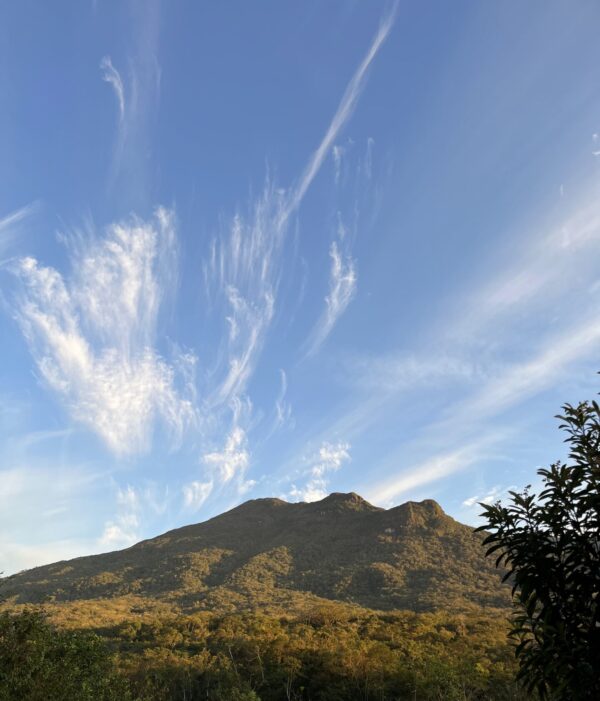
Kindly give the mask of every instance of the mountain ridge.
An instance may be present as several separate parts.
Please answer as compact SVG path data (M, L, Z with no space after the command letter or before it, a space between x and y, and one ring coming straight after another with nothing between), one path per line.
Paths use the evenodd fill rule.
M12 604L69 603L90 600L134 597L167 603L182 611L205 610L285 610L301 608L306 602L337 601L372 609L428 611L451 605L456 610L477 606L499 607L509 605L508 587L500 583L501 574L484 558L481 534L449 517L435 500L409 502L387 509L376 507L357 494L334 492L320 501L291 503L277 498L252 499L206 521L177 528L118 551L81 557L35 568L0 580L0 598Z

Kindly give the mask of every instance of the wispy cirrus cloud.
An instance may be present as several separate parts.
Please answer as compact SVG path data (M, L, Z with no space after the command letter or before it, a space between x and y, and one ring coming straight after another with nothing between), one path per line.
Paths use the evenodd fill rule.
M234 217L225 233L212 243L209 258L204 262L203 271L207 289L223 314L226 327L224 342L219 351L219 358L209 402L213 406L228 406L230 402L244 393L248 381L254 370L274 314L276 293L280 277L279 262L285 230L278 222L282 204L282 195L268 182L261 196L252 204L250 213L245 217L239 214Z
M231 401L230 408L231 413L230 426L222 443L211 450L205 450L199 459L203 467L203 477L199 480L193 480L183 485L182 490L184 507L193 510L199 509L210 495L227 487L233 489L238 496L243 495L255 485L255 481L246 479L246 474L250 466L251 457L248 445L248 438L245 426L251 413L252 408L248 399L242 400L236 397Z
M238 212L213 241L203 265L205 288L213 306L221 313L227 332L218 352L218 359L212 375L213 385L208 394L208 404L215 409L226 409L246 392L248 383L256 367L275 314L277 296L282 274L282 257L292 215L297 211L337 137L352 114L365 84L369 68L392 28L396 9L395 3L390 12L385 15L366 55L350 81L322 140L308 161L297 182L287 190L276 187L269 178L260 196L250 204L245 213ZM329 293L326 300L327 312L320 325L315 347L324 339L351 299L356 285L355 263L341 237L332 244L330 251L332 262Z
M212 493L214 485L214 482L211 480L204 482L198 480L194 480L184 485L182 488L184 507L193 511L199 510Z
M481 282L475 294L471 288L464 297L457 299L462 311L452 314L452 338L494 334L489 325L502 325L498 329L501 334L506 333L506 326L525 318L530 319L535 310L558 312L572 303L574 294L580 301L579 307L590 301L589 290L598 279L597 257L600 246L600 207L594 186L585 188L577 200L572 203L568 212L563 212L568 204L563 204L543 220L533 221L524 225L517 240L512 239L512 256L496 250L496 257L505 258L505 264Z
M87 515L82 504L89 503L101 482L106 479L106 472L96 472L83 465L76 466L64 464L61 459L57 460L35 458L31 453L12 455L3 445L0 457L0 571L6 576L22 569L49 563L58 560L98 551L98 546L93 537L78 536L74 538L65 538L65 523L74 524L74 532L81 533L85 530L82 521ZM22 515L27 513L27 528L22 528Z
M275 412L276 416L275 421L275 428L282 426L289 421L292 415L292 407L286 398L288 387L287 373L281 368L279 372L280 374L281 384L280 391L275 403Z
M3 256L17 237L23 223L29 218L39 209L39 202L33 202L12 212L0 219L0 256ZM0 265L3 262L0 258Z
M100 547L120 548L130 546L139 540L140 516L141 505L138 493L130 484L123 488L118 488L116 496L117 508L117 513L114 519L107 521L99 541Z
M510 490L517 489L516 486L503 487L499 485L495 485L481 493L469 497L462 501L462 506L469 508L475 507L479 508L479 504L481 503L489 505L499 500L501 496L505 494Z
M431 330L431 339L443 349L439 355L402 351L350 361L352 383L362 398L354 397L350 408L322 431L344 432L353 441L375 422L386 421L387 417L402 410L418 388L422 401L428 388L435 391L426 423L381 461L377 471L384 475L415 455L420 455L393 479L385 478L364 488L374 500L387 503L404 493L441 480L482 461L490 444L501 443L514 435L510 425L499 431L507 413L578 375L594 372L590 365L600 349L600 327L598 317L598 254L600 250L600 210L592 187L565 214L552 216L556 223L541 221L530 223L527 235L514 242L509 255L498 256L493 276L487 273L483 282L475 280L456 301L456 308ZM460 390L440 403L440 383L450 383Z
M497 371L497 367L491 368L490 364L460 356L458 352L454 355L440 353L428 354L389 353L385 354L348 356L343 363L346 381L358 388L370 392L376 392L378 396L382 397L414 390L422 391L431 388L439 388L450 383L472 384L486 380L492 371Z
M151 118L158 104L160 93L161 70L158 58L160 19L160 9L158 0L149 0L141 6L132 5L133 27L130 44L126 49L126 71L119 71L114 65L111 57L107 55L100 60L101 79L110 84L117 100L119 119L109 178L109 184L115 194L121 197L126 196L129 203L134 202L134 206L147 205L149 179L148 164L151 151L150 144Z
M405 492L442 479L482 461L491 445L502 443L512 436L512 431L499 432L494 426L503 413L557 384L578 362L596 357L600 346L600 320L586 318L567 330L562 330L554 339L546 339L547 349L543 348L529 360L512 364L478 384L476 391L464 399L456 401L447 408L444 418L433 421L423 429L419 443L432 445L432 457L401 471L397 476L370 487L369 496L377 503L389 503ZM388 458L390 469L403 458L410 446L404 445ZM475 433L480 437L473 439Z
M203 455L202 459L205 464L216 473L221 483L228 483L235 477L243 476L249 464L249 454L246 448L247 439L245 431L241 427L236 425L232 429L226 439L223 449L219 451L210 452Z
M335 144L332 148L332 155L334 167L334 184L339 185L341 178L342 174L342 170L343 160L345 150L344 146L339 144Z
M381 20L379 28L369 49L347 86L335 114L320 144L309 160L296 185L292 190L288 201L282 215L286 218L298 207L332 147L338 135L348 121L357 105L360 96L365 86L369 68L388 36L393 26L399 2L395 2Z
M386 506L390 506L403 494L415 489L447 477L472 465L485 454L485 449L491 441L489 437L484 440L479 440L462 446L456 449L437 453L404 471L399 475L366 488L365 492L369 501Z
M109 226L103 237L91 232L75 234L65 239L71 255L72 272L68 279L52 268L42 266L32 257L21 259L14 270L23 283L16 308L16 317L27 340L41 376L49 387L61 398L74 419L99 435L114 453L121 455L143 452L149 447L153 425L159 419L176 441L195 417L193 403L178 390L176 367L161 357L154 346L159 309L166 290L174 282L176 245L174 213L159 208L150 222L135 218Z
M347 232L340 218L338 224L338 237L331 244L329 253L331 260L329 280L329 291L325 299L325 307L323 312L312 332L308 344L307 355L312 355L316 353L350 303L356 292L357 282L356 264L350 253Z
M111 85L114 91L116 96L119 114L119 121L122 122L125 115L125 91L122 79L120 74L113 65L110 56L106 56L101 59L100 68L102 71L102 79Z
M308 478L305 484L299 487L293 484L287 496L295 500L308 502L321 500L327 496L330 473L338 471L346 462L350 461L350 444L345 442L323 442L317 453L311 460L312 464L307 472Z

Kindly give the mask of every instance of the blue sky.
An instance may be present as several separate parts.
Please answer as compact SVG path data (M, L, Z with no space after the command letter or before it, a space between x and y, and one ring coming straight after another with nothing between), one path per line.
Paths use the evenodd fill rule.
M0 569L6 573L72 556L115 549L177 526L204 520L251 497L318 500L329 491L356 491L380 506L433 497L456 519L476 523L479 501L494 499L535 480L535 469L566 455L554 417L563 402L591 398L598 388L600 337L600 45L596 38L600 9L595 2L417 2L107 3L9 3L0 8L0 535Z

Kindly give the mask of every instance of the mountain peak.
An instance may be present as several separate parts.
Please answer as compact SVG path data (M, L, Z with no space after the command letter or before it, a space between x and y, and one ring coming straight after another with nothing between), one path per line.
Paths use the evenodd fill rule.
M321 500L313 503L321 506L332 507L339 509L355 511L377 511L381 509L372 505L355 492L344 493L342 492L333 492Z
M179 528L126 549L45 566L0 580L0 599L20 603L91 601L141 596L146 602L165 602L182 610L241 610L259 608L278 610L301 610L319 600L344 601L371 608L430 610L454 597L458 605L505 605L511 588L503 586L494 565L484 560L480 534L448 517L434 500L411 502L386 510L372 505L356 493L334 492L318 502L292 503L272 498L253 499L207 521Z

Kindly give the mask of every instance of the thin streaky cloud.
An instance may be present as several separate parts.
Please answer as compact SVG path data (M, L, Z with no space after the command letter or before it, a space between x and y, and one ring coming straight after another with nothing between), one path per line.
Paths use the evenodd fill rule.
M196 480L194 480L182 486L182 491L184 503L184 508L195 511L199 510L204 503L209 497L213 490L213 482L212 480L204 482Z
M339 318L345 311L355 295L357 284L357 276L355 262L346 250L343 241L333 241L330 247L330 253L331 263L328 295L325 298L325 308L311 335L307 355L310 356L316 353L332 330Z
M291 415L291 405L286 401L286 397L288 386L287 376L284 370L280 368L279 373L280 373L281 385L280 391L276 401L275 408L276 414L275 427L280 427L287 421L288 421Z
M373 156L373 149L375 141L372 137L368 137L367 142L366 152L365 159L365 173L366 177L370 180L372 178Z
M331 443L324 440L316 455L311 460L312 464L307 473L309 477L303 487L298 487L293 483L287 496L293 500L310 502L320 500L326 497L329 485L329 474L338 471L343 465L351 460L349 443L341 442Z
M491 283L485 282L482 287L468 290L470 299L477 300L474 313L465 323L460 314L453 315L443 323L460 330L456 354L450 364L440 363L456 379L463 377L470 384L477 380L478 390L452 404L441 418L424 427L421 440L430 443L434 455L453 456L471 441L473 430L485 432L498 416L549 389L568 373L594 357L600 347L600 325L591 295L575 323L563 322L542 340L540 347L528 360L512 364L478 361L476 366L464 361L463 338L482 335L482 330L497 320L499 312L512 308L513 312L533 314L542 292L547 296L564 290L571 279L586 289L596 277L594 252L600 241L600 221L597 204L588 193L562 223L548 231L542 225L533 226L515 261L496 274ZM370 397L352 402L351 409L322 431L325 435L330 431L341 431L355 441L375 421L385 416L411 387L421 386L431 373L426 366L385 361L382 366L374 358L368 365L375 377L368 378L367 386L380 385L379 391ZM508 325L495 332L495 342L504 345L513 331L510 315ZM404 443L389 464L390 470L404 457L407 447ZM416 469L402 477L404 486L415 478ZM577 270L579 275L566 275L568 270ZM580 305L587 299L580 296ZM415 487L425 483L418 480Z
M141 506L140 497L136 490L130 485L123 489L118 487L116 495L117 508L114 518L106 522L98 543L102 547L118 548L129 546L139 540L140 516Z
M39 205L39 202L33 202L10 213L0 220L0 234L1 234L8 230L13 226L19 223L32 214L33 214Z
M465 469L481 458L484 448L492 441L488 438L467 445L459 449L441 452L410 468L397 477L366 489L367 498L373 503L387 506L394 502L400 495L430 483L447 477L452 474Z
M470 289L465 297L458 300L459 311L451 315L451 335L455 337L470 338L482 335L483 330L492 322L496 327L500 316L510 319L510 315L533 311L537 304L547 308L550 301L559 300L570 290L590 279L597 280L595 256L600 247L600 206L593 188L581 197L577 206L550 228L537 221L524 228L521 238L525 239L525 244L517 247L518 254L515 260L483 283L475 296Z
M332 154L334 166L334 181L337 186L340 182L341 175L342 169L342 162L344 154L344 147L340 145L334 145L332 148Z
M565 328L554 338L546 339L544 345L549 350L544 350L531 360L508 367L505 372L489 381L476 396L452 410L453 422L463 420L467 423L468 417L476 416L480 421L485 418L492 418L511 407L548 388L566 368L587 357L592 357L600 347L600 322L596 317L586 318L570 328Z
M397 12L398 2L395 2L388 13L383 17L376 35L366 55L348 84L337 110L321 142L307 164L297 185L292 190L286 207L282 214L286 219L297 209L313 180L320 169L335 140L353 113L366 82L368 69L391 31Z
M600 321L584 319L575 327L546 342L549 350L542 352L531 360L511 367L486 383L476 395L449 408L451 418L431 425L425 433L432 445L447 442L449 448L405 472L398 478L391 481L386 480L372 488L371 496L376 502L386 502L404 492L442 478L467 467L482 458L481 449L500 439L498 434L487 434L483 439L473 442L468 440L467 433L484 432L488 421L496 418L509 408L520 404L550 387L565 370L576 362L592 355L600 348ZM398 460L397 456L392 456L391 461Z
M102 79L113 87L117 100L119 112L119 121L122 122L125 115L125 94L123 82L120 74L113 65L110 56L106 56L101 59L100 66L102 73Z
M8 214L0 220L0 256L7 249L17 236L19 227L23 222L34 214L39 207L39 202L35 201L25 206L18 209Z
M209 258L204 264L203 276L207 290L211 290L211 281L216 282L228 308L225 319L228 327L227 351L221 354L227 363L224 377L210 394L209 403L213 406L224 406L243 393L255 368L275 312L275 305L281 270L281 256L291 214L299 207L310 184L321 167L335 139L352 114L364 86L368 69L392 28L397 8L396 2L381 21L378 31L365 57L347 86L339 106L317 150L310 158L297 185L287 192L276 189L268 178L263 192L253 205L247 217L238 214L232 219L227 236L213 243ZM355 264L351 257L334 243L330 250L332 261L329 295L326 300L326 312L313 338L314 349L320 345L352 298L356 285Z

